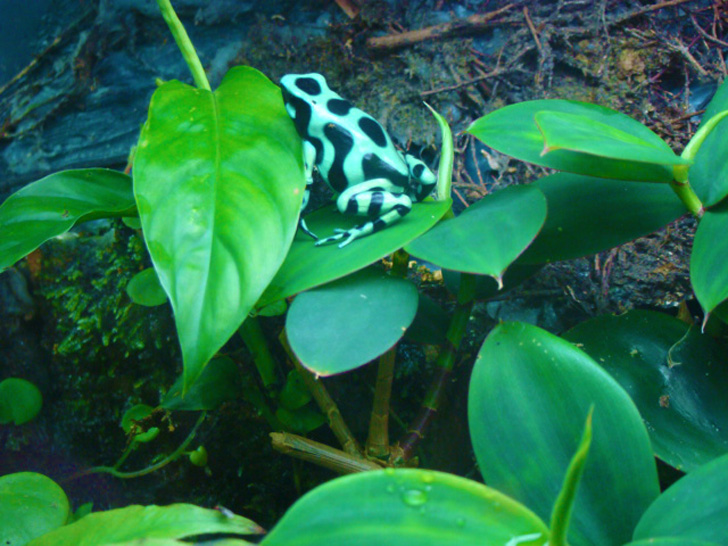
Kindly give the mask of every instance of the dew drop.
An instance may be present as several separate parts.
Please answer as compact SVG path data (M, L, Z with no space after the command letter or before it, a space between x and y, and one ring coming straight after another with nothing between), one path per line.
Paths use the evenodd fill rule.
M413 489L403 492L403 500L408 506L417 507L422 505L427 502L427 495L424 491Z

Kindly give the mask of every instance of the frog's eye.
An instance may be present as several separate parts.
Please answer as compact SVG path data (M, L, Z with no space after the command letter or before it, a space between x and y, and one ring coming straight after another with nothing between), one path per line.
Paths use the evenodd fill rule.
M318 81L310 77L301 77L296 80L295 83L298 88L304 92L312 96L319 95L322 91L321 87Z

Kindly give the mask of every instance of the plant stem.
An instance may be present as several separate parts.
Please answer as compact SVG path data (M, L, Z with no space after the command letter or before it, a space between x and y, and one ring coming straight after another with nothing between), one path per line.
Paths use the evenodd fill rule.
M257 369L263 384L268 394L274 397L278 389L278 384L276 371L277 365L275 360L269 349L267 342L257 317L248 317L243 323L239 329L239 333L246 346L252 355Z
M338 407L325 388L321 381L311 372L302 365L291 349L284 330L279 337L281 343L320 409L326 415L329 426L345 452L351 455L362 457L362 449L346 423Z
M458 302L446 335L447 341L437 358L435 376L426 395L419 413L413 422L405 436L400 440L398 452L396 456L399 462L406 462L411 458L419 442L424 436L427 428L437 412L443 398L445 390L455 362L455 357L465 333L467 324L472 311L476 279L474 275L462 273L458 295Z
M692 188L686 177L683 181L674 180L670 182L670 186L683 203L686 206L690 213L698 219L702 218L705 211L704 206Z
M359 455L354 455L302 437L291 433L275 433L270 433L273 448L280 452L330 469L343 474L382 469L382 466Z
M370 421L368 438L366 444L366 452L369 456L381 458L386 457L389 453L389 436L388 427L392 386L396 353L396 344L379 358L376 385Z
M181 445L172 453L159 462L155 464L137 471L127 472L119 471L118 468L125 458L124 455L113 467L105 466L101 466L93 467L77 473L62 481L64 482L74 480L95 473L108 473L118 478L125 479L140 477L151 473L158 470L182 456L194 438L198 429L203 422L207 413L203 411L190 432Z
M156 0L163 17L169 28L191 72L193 78L197 87L211 92L211 88L199 58L184 27L175 12L171 4L170 0Z

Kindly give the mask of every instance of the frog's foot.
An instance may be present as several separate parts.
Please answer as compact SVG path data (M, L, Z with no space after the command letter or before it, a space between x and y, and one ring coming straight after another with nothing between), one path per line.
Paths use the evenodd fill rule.
M373 223L371 221L364 224L350 229L339 229L341 228L334 229L335 234L326 238L318 240L315 244L315 246L321 246L343 240L337 247L342 248L348 245L357 238L365 236L372 232L372 227L368 225Z
M315 240L319 240L319 237L315 234L308 228L306 223L304 219L303 218L299 218L299 229L311 237Z

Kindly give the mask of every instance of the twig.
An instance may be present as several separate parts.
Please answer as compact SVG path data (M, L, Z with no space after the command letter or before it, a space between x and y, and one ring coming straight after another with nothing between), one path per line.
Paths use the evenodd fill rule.
M321 443L294 434L274 432L270 434L273 448L279 452L331 469L341 474L345 474L382 469L381 465L359 456L350 454Z
M671 42L666 43L667 47L682 54L688 61L701 75L705 77L709 76L709 73L704 69L690 52L687 46L685 46L679 38L675 38L675 40Z
M528 7L524 6L523 9L523 14L526 21L528 27L533 37L539 52L542 56L543 52L541 43L539 39L537 31L529 15Z
M728 42L719 39L715 36L712 36L705 31L697 22L693 14L690 14L691 20L693 24L696 29L702 36L708 40L724 47L728 47Z
M667 0L657 4L636 10L635 12L628 13L616 18L615 23L620 23L630 19L636 17L661 9L682 4L693 0Z
M451 36L474 32L487 28L490 21L500 15L507 12L517 4L511 3L495 11L483 14L475 14L466 18L403 33L369 38L367 42L367 47L377 50L393 49L410 45L428 40L445 38Z
M335 0L336 3L344 12L350 19L354 19L359 13L361 9L358 1L354 0Z

